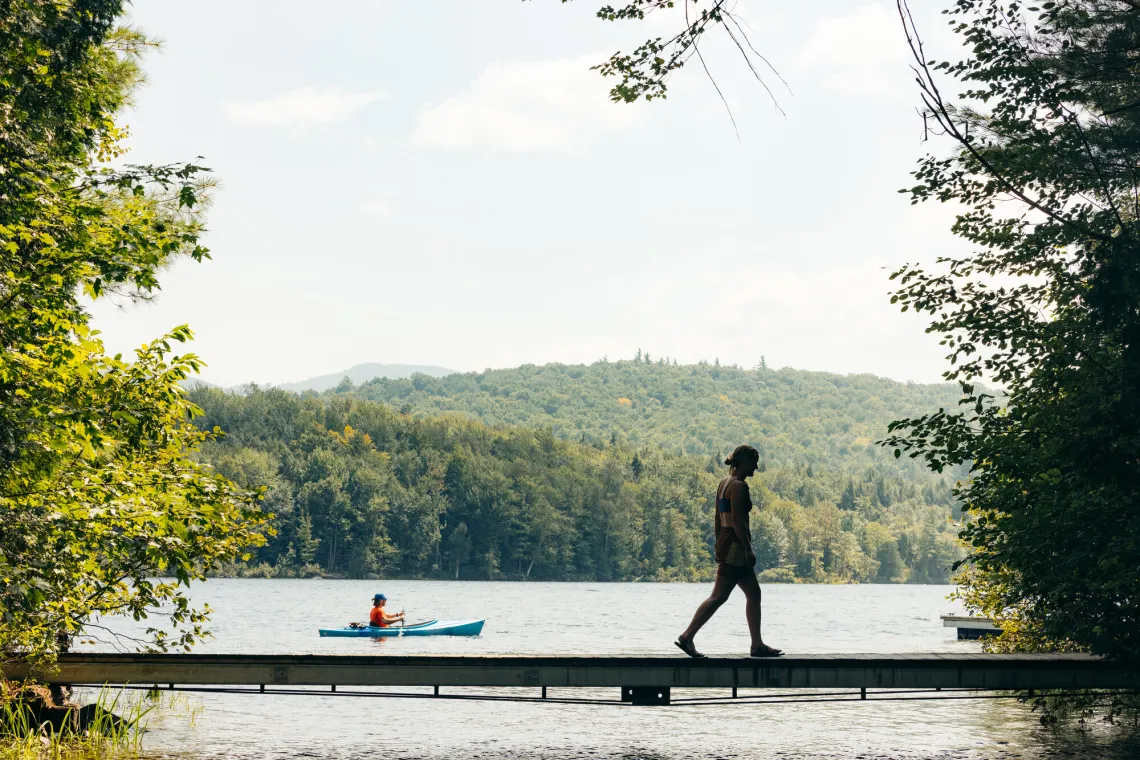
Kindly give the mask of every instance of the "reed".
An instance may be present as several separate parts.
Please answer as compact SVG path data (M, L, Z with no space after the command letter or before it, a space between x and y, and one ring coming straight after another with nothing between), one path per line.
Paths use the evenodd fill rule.
M162 690L154 690L146 692L146 698L154 710L151 723L161 725L169 720L175 720L190 728L196 727L198 719L204 710L202 703L195 697L184 692L173 692Z
M63 715L56 711L57 721L44 721L40 710L21 695L10 695L0 703L0 760L105 760L137 757L148 717L158 704L126 697L123 690L113 691L102 689L93 704L82 708L82 714Z

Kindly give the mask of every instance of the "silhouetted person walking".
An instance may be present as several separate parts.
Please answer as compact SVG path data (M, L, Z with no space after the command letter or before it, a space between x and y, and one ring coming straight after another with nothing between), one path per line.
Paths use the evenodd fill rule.
M753 509L746 479L757 471L760 453L750 445L739 445L725 462L730 468L730 474L718 486L715 503L715 555L717 566L715 582L711 596L699 606L689 626L677 639L675 644L691 657L705 657L694 646L693 638L730 596L734 587L739 586L746 595L746 615L751 637L750 657L772 657L781 655L782 651L764 644L761 635L761 592L755 573L756 558L752 547L749 523L749 512Z

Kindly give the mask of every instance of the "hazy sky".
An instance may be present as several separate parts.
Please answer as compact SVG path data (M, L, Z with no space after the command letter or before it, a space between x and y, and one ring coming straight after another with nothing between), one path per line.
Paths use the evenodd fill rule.
M125 351L184 322L198 333L194 348L209 364L202 377L221 384L292 381L366 362L438 364L462 370L551 362L572 363L631 357L638 349L688 362L706 359L752 366L764 355L770 365L936 381L945 364L922 319L889 306L887 273L897 265L957 250L947 208L913 206L898 192L925 146L901 30L891 2L747 0L738 6L756 43L791 86L768 74L783 116L720 37L705 44L706 58L739 125L739 140L714 88L696 64L674 77L667 101L632 106L608 102L609 82L588 69L612 52L676 30L679 18L610 24L592 17L602 0L330 0L318 4L288 0L135 0L133 22L165 44L144 62L150 80L128 115L132 162L169 162L202 156L221 182L209 215L211 262L178 264L165 274L157 303L124 308L99 303L94 318L112 351ZM940 1L924 0L919 21L936 43L945 36Z

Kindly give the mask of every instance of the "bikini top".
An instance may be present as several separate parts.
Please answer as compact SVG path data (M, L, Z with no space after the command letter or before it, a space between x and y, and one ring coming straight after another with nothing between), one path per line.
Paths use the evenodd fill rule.
M731 513L731 501L726 493L717 497L716 502L716 513ZM744 496L746 504L745 513L750 512L752 507L748 486L744 482ZM728 490L725 487L725 492Z

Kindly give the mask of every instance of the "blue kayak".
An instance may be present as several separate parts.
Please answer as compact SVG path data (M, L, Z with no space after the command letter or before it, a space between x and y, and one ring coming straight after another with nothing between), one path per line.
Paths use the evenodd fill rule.
M319 629L320 637L367 637L371 638L413 636L479 636L486 620L479 620L451 621L434 620L405 626L397 625L383 628L369 626L332 629Z

